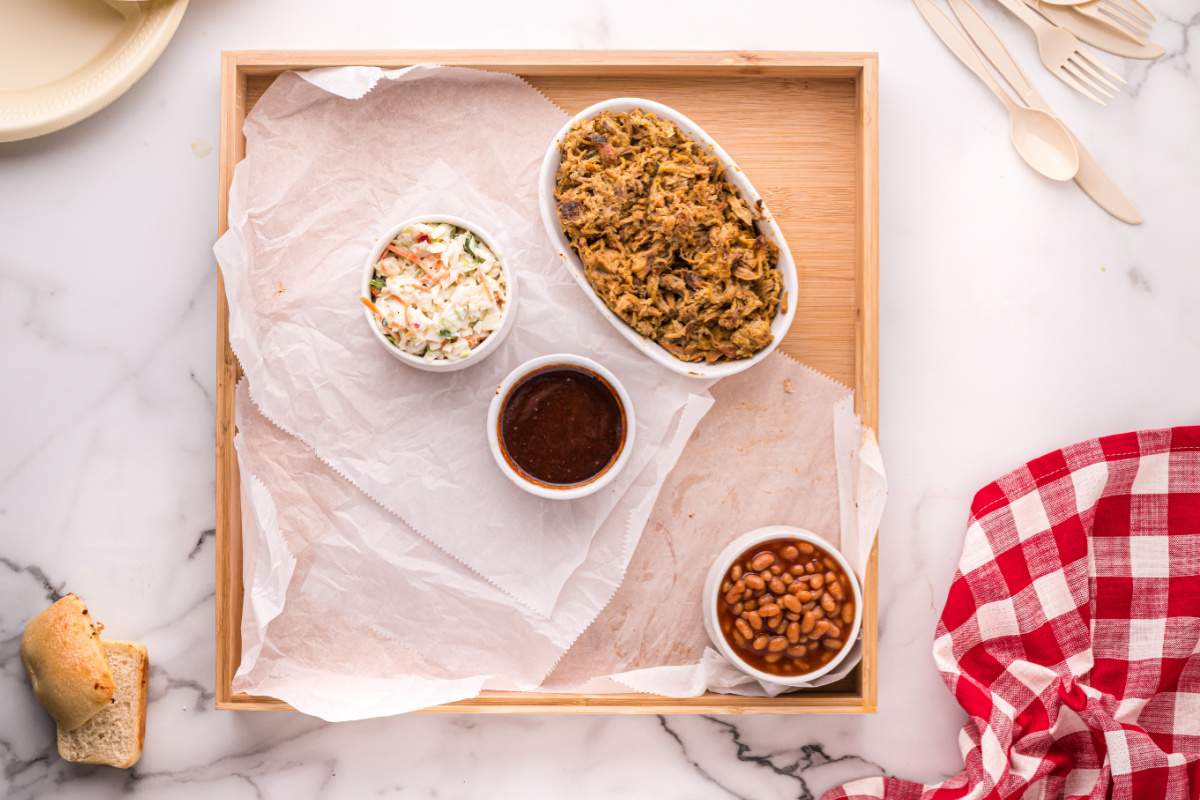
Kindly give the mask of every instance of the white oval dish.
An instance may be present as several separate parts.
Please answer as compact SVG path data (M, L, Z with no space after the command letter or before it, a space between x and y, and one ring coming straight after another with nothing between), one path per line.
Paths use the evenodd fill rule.
M542 498L557 500L571 500L594 494L615 480L628 462L635 442L636 420L632 400L622 384L611 371L589 358L571 354L560 353L542 356L526 361L510 372L499 386L490 404L487 419L487 433L490 450L499 468L512 482L525 491ZM517 472L507 460L501 448L499 436L499 423L504 401L513 387L526 376L546 368L560 365L577 367L593 372L607 382L615 392L625 414L625 437L616 461L598 475L583 483L561 488L534 482Z
M188 0L160 0L153 2L68 3L36 1L7 5L5 21L12 39L0 36L0 46L10 46L9 58L20 66L0 81L0 142L28 139L62 129L99 111L125 93L158 59L174 35L187 8ZM7 68L13 64L1 57ZM26 7L22 14L16 6Z
M456 216L440 214L432 214L410 217L392 226L376 240L363 266L359 297L370 298L370 281L373 276L375 266L385 248L403 228L416 223L448 223L473 233L488 247L496 258L504 274L507 291L500 328L477 347L466 358L455 360L429 361L399 350L386 339L370 310L363 306L363 315L375 338L394 358L412 367L431 372L454 372L478 363L497 349L513 327L517 300L517 283L515 274L500 251L495 245L495 238L478 225Z
M706 578L702 596L704 625L709 638L715 649L741 671L760 681L787 686L804 685L825 675L835 669L855 648L862 624L862 595L859 579L842 554L828 542L810 531L793 526L773 525L753 530L730 542L715 559ZM721 631L717 614L718 593L725 574L739 555L757 544L771 540L784 538L808 542L831 554L849 578L855 604L855 615L844 647L825 665L808 673L788 676L776 675L759 670L745 662L727 642Z
M560 145L567 133L576 123L605 111L623 112L639 108L673 122L687 136L705 145L725 166L726 178L752 208L761 201L761 196L735 162L700 126L676 110L651 100L625 97L602 101L586 108L570 119L553 138L543 160L539 180L539 203L542 220L547 233L568 270L596 307L623 337L647 357L679 374L700 378L723 378L745 370L767 357L780 343L792 324L795 315L798 281L794 260L780 230L765 204L761 208L762 219L758 223L760 232L777 245L779 252L778 264L787 298L787 309L778 313L771 324L772 342L750 358L708 364L682 361L653 341L639 334L612 312L589 284L580 262L566 238L559 220L554 194L557 173L561 158Z

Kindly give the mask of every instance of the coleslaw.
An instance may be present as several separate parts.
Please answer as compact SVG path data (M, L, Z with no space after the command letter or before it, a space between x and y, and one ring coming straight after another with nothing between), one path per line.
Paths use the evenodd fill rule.
M418 222L404 227L384 248L369 283L370 297L361 298L387 340L400 351L430 361L463 359L500 328L507 305L508 289L504 270L492 250L471 231L448 222Z

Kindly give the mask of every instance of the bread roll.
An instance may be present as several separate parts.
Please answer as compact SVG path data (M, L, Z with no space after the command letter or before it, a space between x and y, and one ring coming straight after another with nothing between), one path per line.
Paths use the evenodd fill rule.
M63 759L78 763L107 765L119 768L130 768L138 761L142 751L145 731L148 678L148 659L146 647L139 644L100 639L101 643L116 682L115 694L112 702L77 729L68 732L59 727L57 738L58 752Z
M32 619L25 628L20 649L21 657L36 696L62 729L69 731L79 727L112 701L114 693L113 677L99 639L103 626L92 619L84 602L75 594L68 594Z

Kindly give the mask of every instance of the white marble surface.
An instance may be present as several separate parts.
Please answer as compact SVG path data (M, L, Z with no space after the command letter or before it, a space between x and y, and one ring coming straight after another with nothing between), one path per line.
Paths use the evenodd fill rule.
M933 626L952 573L969 499L977 487L1030 457L1074 440L1140 427L1200 422L1200 151L1200 1L1158 0L1155 35L1169 50L1157 64L1120 63L1131 89L1106 110L1074 95L1037 65L1032 39L994 6L985 9L1033 79L1145 214L1147 224L1133 229L1110 219L1074 188L1034 177L1009 148L1002 108L947 53L903 0L696 4L677 13L630 1L425 4L194 0L174 43L154 70L124 98L79 126L38 140L0 146L0 412L0 796L11 797L524 797L806 798L844 779L881 771L932 781L957 770L959 712L935 673L929 653ZM253 47L741 48L878 50L881 58L882 438L894 492L884 523L879 714L865 718L594 718L412 717L332 726L293 715L239 715L213 711L213 465L214 265L219 49ZM63 765L53 753L53 728L31 698L16 653L23 622L64 589L84 595L115 637L145 640L154 661L146 754L131 773Z

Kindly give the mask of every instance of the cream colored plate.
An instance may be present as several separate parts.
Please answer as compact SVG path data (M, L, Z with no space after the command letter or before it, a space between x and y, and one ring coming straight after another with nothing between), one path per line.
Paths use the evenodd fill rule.
M188 0L152 0L145 2L90 0L0 0L0 141L27 139L64 128L98 111L129 89L156 61L172 37L186 9Z

